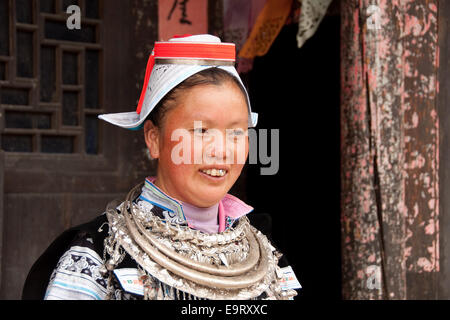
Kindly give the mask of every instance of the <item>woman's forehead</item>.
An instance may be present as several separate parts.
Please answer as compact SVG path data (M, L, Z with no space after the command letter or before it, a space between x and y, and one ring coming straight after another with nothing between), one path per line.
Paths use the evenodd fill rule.
M227 122L248 122L248 110L246 100L239 89L234 85L202 85L187 90L188 92L179 96L177 103L177 107L174 108L172 114L175 117L182 117L186 119L199 120L209 123L213 123L219 121L228 120Z

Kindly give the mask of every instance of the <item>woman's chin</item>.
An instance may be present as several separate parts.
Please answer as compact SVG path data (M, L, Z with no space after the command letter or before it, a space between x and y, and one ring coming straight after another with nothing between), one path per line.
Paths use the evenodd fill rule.
M190 198L196 203L190 203L193 205L204 208L210 207L218 203L226 194L227 193L222 190L210 190L214 188L203 188L202 187L201 192L197 192L194 197Z

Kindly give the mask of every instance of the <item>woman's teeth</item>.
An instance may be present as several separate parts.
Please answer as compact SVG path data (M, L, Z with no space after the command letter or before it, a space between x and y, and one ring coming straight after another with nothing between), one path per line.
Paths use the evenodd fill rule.
M211 176L220 177L224 176L225 175L227 171L222 169L209 169L205 170L202 170L200 171Z

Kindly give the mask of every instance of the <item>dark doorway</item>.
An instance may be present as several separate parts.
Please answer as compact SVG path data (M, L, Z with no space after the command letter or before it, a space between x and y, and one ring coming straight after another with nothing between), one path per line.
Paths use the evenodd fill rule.
M340 20L338 15L326 15L315 35L311 38L299 49L296 41L297 25L288 25L283 28L267 55L255 59L254 67L249 76L248 82L253 108L260 116L257 128L269 129L279 129L280 140L279 169L277 175L260 175L260 165L250 165L247 174L247 189L248 202L255 207L255 215L259 212L270 213L272 220L272 237L276 246L284 253L303 287L300 293L299 298L341 299L340 242L340 75Z

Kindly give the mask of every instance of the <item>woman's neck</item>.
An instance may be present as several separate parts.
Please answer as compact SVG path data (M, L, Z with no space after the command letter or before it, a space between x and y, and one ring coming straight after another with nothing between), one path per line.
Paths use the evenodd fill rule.
M215 233L219 232L219 227L218 214L219 202L210 207L198 207L187 202L183 201L177 200L182 206L183 211L187 221L192 228L208 233ZM167 191L164 184L161 183L161 179L156 179L152 183L163 192L167 195Z
M217 233L219 230L218 214L218 210L219 204L218 203L210 207L206 208L200 208L192 205L188 203L182 202L183 211L188 222L190 226L198 230L208 233Z

